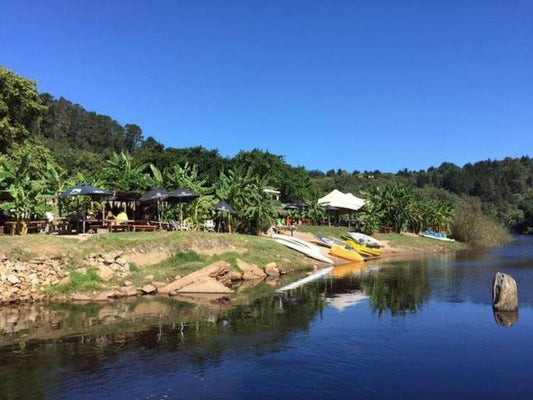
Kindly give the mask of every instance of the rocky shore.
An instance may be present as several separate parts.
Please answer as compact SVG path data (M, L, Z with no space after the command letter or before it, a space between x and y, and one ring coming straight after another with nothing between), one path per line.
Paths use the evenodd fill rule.
M223 261L215 262L199 270L185 276L176 276L172 282L155 281L151 275L146 277L150 282L141 286L136 286L128 279L131 273L129 264L123 256L123 251L116 251L109 254L94 254L84 258L82 265L75 269L77 274L86 275L91 268L102 282L122 282L121 285L112 285L104 291L81 292L60 296L51 296L46 289L58 285L67 285L71 283L71 273L67 270L68 262L64 259L48 257L36 258L26 261L8 259L5 255L0 255L0 304L27 303L43 301L68 300L76 302L96 302L128 297L147 295L177 296L189 293L218 294L230 295L234 293L232 286L241 281L259 281L267 279L276 279L287 273L288 269L279 267L274 261L262 267L237 259L237 270L232 269L230 263Z

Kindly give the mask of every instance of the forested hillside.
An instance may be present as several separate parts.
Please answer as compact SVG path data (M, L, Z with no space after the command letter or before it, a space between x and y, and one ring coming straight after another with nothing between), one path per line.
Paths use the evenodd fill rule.
M56 191L62 189L66 183L85 181L107 185L110 190L146 190L169 179L178 182L185 173L191 174L206 187L215 185L231 171L235 180L239 176L257 177L262 185L279 189L282 202L306 201L311 204L320 196L335 188L361 196L369 196L376 187L389 187L391 193L408 193L414 199L425 199L426 203L434 201L454 208L463 203L479 205L486 214L496 217L509 227L521 232L529 231L533 226L533 159L527 158L482 161L460 167L450 163L420 171L401 170L396 173L383 173L379 171L308 171L302 166L294 167L286 163L282 157L259 149L241 151L231 158L221 156L218 150L201 147L179 148L166 147L151 136L146 137L141 127L133 123L122 125L111 117L86 110L64 98L55 99L51 94L38 94L34 83L0 66L0 153L12 160L11 168L26 167L29 178L35 179L46 173L47 182L55 182ZM392 189L396 187L409 188L407 192ZM417 225L407 218L407 225ZM48 183L47 190L54 191Z
M427 170L415 171L401 170L394 174L375 171L354 171L350 173L344 170L331 170L325 173L311 170L310 174L315 182L322 191L328 191L334 188L355 193L365 190L375 185L392 184L419 188L429 194L443 198L448 198L452 203L458 199L471 197L480 200L485 213L496 217L509 227L518 232L524 232L533 227L533 159L527 156L519 158L507 158L503 160L489 160L481 161L461 167L451 163L444 163L438 167L431 167Z

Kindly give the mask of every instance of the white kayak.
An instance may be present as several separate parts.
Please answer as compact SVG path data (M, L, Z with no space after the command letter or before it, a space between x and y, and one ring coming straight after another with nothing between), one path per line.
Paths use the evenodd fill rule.
M370 236L357 232L349 232L347 235L354 239L355 241L368 246L383 247L383 244L378 240Z
M274 240L283 245L287 247L300 252L311 258L327 263L334 264L334 261L327 257L322 254L319 247L303 240L290 237L283 235L273 235Z

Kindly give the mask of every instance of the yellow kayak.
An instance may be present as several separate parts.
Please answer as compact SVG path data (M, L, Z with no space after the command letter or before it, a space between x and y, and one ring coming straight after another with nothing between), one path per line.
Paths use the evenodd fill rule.
M351 240L346 240L343 242L347 245L351 247L359 253L364 256L373 257L377 257L381 256L382 251L379 249L368 248L368 247L357 243Z
M347 249L344 247L337 245L333 245L330 250L330 254L337 257L349 260L355 262L364 262L364 258L357 251L349 249Z

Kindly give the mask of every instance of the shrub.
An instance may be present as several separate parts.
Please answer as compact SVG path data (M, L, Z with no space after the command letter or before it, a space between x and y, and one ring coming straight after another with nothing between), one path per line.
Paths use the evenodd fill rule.
M481 207L479 202L468 203L464 202L457 207L455 211L455 217L452 226L452 235L455 239L469 244L474 247L481 248L496 247L510 241L510 237L509 233L503 225L494 219L482 213Z

